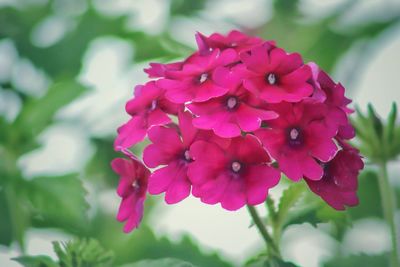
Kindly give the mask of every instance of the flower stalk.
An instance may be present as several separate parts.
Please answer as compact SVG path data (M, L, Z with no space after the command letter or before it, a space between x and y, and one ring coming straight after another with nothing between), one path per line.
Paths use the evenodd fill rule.
M259 215L257 211L253 206L247 205L247 208L252 218L254 223L258 229L258 230L265 242L267 247L268 253L269 251L270 256L281 259L281 256L279 248L272 238L268 232Z
M388 224L390 229L392 246L391 257L391 267L400 267L399 250L397 238L398 230L396 226L395 216L396 206L395 196L390 186L388 173L387 170L387 161L382 161L379 165L379 185L384 216L385 219Z

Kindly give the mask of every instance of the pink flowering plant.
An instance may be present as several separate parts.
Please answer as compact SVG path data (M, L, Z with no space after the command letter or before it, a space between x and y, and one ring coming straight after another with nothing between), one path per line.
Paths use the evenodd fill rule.
M165 64L153 63L145 70L151 81L135 87L133 97L126 103L126 111L131 118L118 129L118 135L114 143L114 149L125 155L112 161L112 168L121 177L117 192L122 199L117 218L120 222L125 222L124 231L129 232L140 226L147 194L155 195L162 194L167 204L176 204L188 197L192 196L209 205L219 204L223 209L233 211L247 207L254 223L267 245L268 252L265 256L268 261L281 261L279 243L283 227L294 219L288 215L288 209L299 201L299 196L305 191L313 193L315 200L323 201L332 208L339 211L358 205L359 201L357 194L359 172L364 168L363 157L351 143L356 131L348 117L354 111L348 106L352 101L345 96L345 88L335 81L314 62L304 62L300 54L287 52L273 41L267 41L235 30L226 35L215 33L209 36L197 33L196 38L198 49L182 61ZM288 188L278 208L269 195L270 190L280 184ZM151 142L144 149L142 158L136 157L130 149L146 138ZM254 207L265 202L270 218L261 218ZM358 123L359 128L365 127Z

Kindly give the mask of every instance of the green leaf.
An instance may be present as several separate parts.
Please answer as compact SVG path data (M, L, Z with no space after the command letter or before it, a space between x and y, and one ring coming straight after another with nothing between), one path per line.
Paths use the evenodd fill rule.
M0 225L0 244L2 245L6 245L6 246L10 245L13 239L12 231L13 229L10 213L9 206L3 187L0 187L0 212L1 216Z
M291 185L283 192L283 193L279 203L277 217L277 222L279 226L282 226L285 222L285 220L287 217L289 210L295 206L295 205L299 200L305 191L305 187L304 183L295 183Z
M345 258L335 257L323 265L325 267L356 267L360 266L365 267L380 267L389 266L389 256L387 255L353 255Z
M26 183L26 196L31 206L34 227L58 227L68 231L75 232L87 228L87 222L86 213L88 206L85 200L86 192L82 185L82 182L78 179L76 175L70 175L51 177L38 177Z
M359 201L359 205L348 210L352 219L355 220L370 217L376 217L383 218L380 191L379 192L378 176L375 172L370 170L367 170L362 172L359 178L359 187L358 191Z
M25 267L59 267L59 265L53 261L50 257L46 256L20 256L22 257L13 258L12 260L16 261Z
M30 226L30 217L29 210L26 206L23 200L20 196L21 190L23 187L23 182L20 177L14 177L13 183L9 183L4 186L5 197L6 201L6 205L8 205L8 212L6 220L8 219L11 223L12 229L12 237L19 245L20 249L24 250L25 240L24 238L26 229Z
M282 261L284 260L274 258L272 259L267 259L269 258L265 255L260 255L262 256L259 256L246 262L245 267L298 267L298 266L290 262Z
M58 242L53 242L53 246L54 250L59 258L60 266L67 267L85 267L89 266L98 267L109 267L113 266L113 262L114 256L113 252L105 250L100 244L97 240L91 239L83 239L81 240L76 240L68 242L61 244Z
M385 129L385 136L388 143L392 142L393 141L395 125L397 116L397 106L396 102L393 102L392 105L391 111L390 111Z
M196 266L192 264L178 259L168 258L164 258L166 259L149 260L145 260L131 264L125 265L122 267L194 267Z
M144 259L174 258L186 261L188 261L197 266L218 267L229 267L233 266L218 255L214 252L204 252L201 248L199 242L193 242L188 236L184 236L180 241L174 242L167 237L157 237L149 227L143 221L140 227L128 235L122 232L122 224L117 222L116 218L100 213L94 218L90 228L89 236L95 236L105 249L112 249L115 253L115 266L135 262ZM146 209L146 213L144 218L148 218Z

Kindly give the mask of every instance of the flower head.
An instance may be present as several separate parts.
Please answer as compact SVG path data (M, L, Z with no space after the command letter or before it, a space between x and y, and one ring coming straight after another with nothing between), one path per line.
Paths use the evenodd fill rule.
M213 204L220 203L223 208L230 210L236 210L242 207L246 204L255 205L262 203L268 194L268 190L278 183L280 176L280 172L269 165L270 161L268 154L255 136L247 135L243 137L232 138L230 145L226 148L222 148L214 143L203 141L197 141L190 147L190 152L195 161L188 166L188 174L193 185L193 194L201 199L204 203Z
M165 64L153 63L144 71L154 80L135 88L135 95L126 105L126 111L131 119L120 127L114 145L115 149L129 156L129 160L118 159L113 162L113 168L122 178L118 192L123 199L118 218L127 221L126 230L134 229L140 222L146 190L151 194L164 194L166 203L173 204L181 201L191 194L207 204L218 204L228 210L236 210L246 205L256 205L265 201L269 190L279 183L281 172L295 182L304 178L311 190L337 210L357 203L357 176L363 165L359 153L346 142L356 135L348 117L352 111L348 106L351 101L345 97L345 89L340 83L336 83L315 63L304 63L299 53L288 53L271 41L249 36L239 31L232 31L225 35L217 33L206 36L200 33L196 34L198 49L181 61ZM147 135L151 142L144 150L143 160L151 172L131 156L129 148L143 140ZM141 191L135 191L138 177L145 177Z
M122 222L126 221L124 228L124 232L129 232L138 227L143 217L143 207L146 197L148 178L150 173L145 166L133 157L127 159L119 158L113 160L111 164L112 168L120 177L117 193L122 199L118 212L117 219Z

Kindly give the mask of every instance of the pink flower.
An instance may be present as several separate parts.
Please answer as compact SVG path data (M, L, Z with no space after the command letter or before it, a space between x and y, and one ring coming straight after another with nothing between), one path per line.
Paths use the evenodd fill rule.
M203 141L198 141L193 144L190 149L190 153L194 160L188 167L188 174L193 184L193 195L200 198L204 203L211 204L221 203L222 207L228 210L236 210L242 207L246 204L255 205L262 203L266 199L269 189L273 187L279 182L280 176L280 172L269 165L270 159L268 155L257 138L251 135L247 135L244 137L239 137L232 139L230 145L226 148L222 148L214 143Z
M300 103L296 104L286 103L282 103L274 106L273 110L279 114L278 118L268 122L268 128L259 130L255 133L260 139L273 158L277 160L280 169L291 179L298 182L304 175L313 180L318 180L322 178L323 174L323 170L318 161L327 162L333 158L338 148L333 140L338 128L332 127L327 127L322 119L326 116L326 107L322 104L312 104L314 105Z
M203 55L207 54L216 49L221 49L221 50L229 48L235 49L238 53L244 51L248 50L255 45L261 44L265 42L261 38L249 36L237 30L230 31L226 36L218 33L214 33L208 37L207 37L202 34L198 32L196 35L196 41L199 49L199 53ZM274 44L274 41L269 43Z
M305 179L309 187L314 193L318 195L331 206L337 210L344 210L346 206L354 206L358 204L357 190L358 184L357 178L360 170L363 169L364 165L362 160L356 149L349 147L338 152L336 156L330 162L322 164L324 169L324 174L321 180L315 181L309 179Z
M260 103L255 97L242 87L242 74L238 71L231 71L227 68L223 67L219 67L214 71L215 83L230 89L225 95L211 99L207 101L194 103L188 105L189 110L198 116L193 121L194 126L201 129L212 129L216 135L227 138L234 137L241 135L241 131L251 132L259 129L262 121L277 118L277 113L255 107Z
M150 173L145 166L132 157L128 159L117 158L113 160L111 164L112 168L120 177L117 193L122 199L117 216L117 220L121 222L127 221L124 227L124 232L129 232L138 227L143 217L143 207L146 197L148 178Z
M223 95L228 91L228 89L215 84L214 69L218 66L224 66L234 62L237 58L237 53L232 49L221 51L217 49L210 54L202 56L200 55L195 56L183 66L182 70L166 72L168 78L158 80L157 85L166 90L165 96L171 101L175 103L184 103L189 101L193 101L197 102L209 100L209 99Z
M141 85L135 87L135 96L126 105L126 110L132 117L129 121L118 129L118 135L114 143L114 148L117 150L124 150L136 144L144 139L147 133L147 131L151 126L158 125L163 125L172 121L167 114L177 114L179 110L183 110L183 106L172 103L164 98L164 90L155 86L155 82L150 82L143 86Z
M240 54L240 57L246 67L249 71L249 77L244 78L244 87L259 97L269 103L278 103L282 101L293 102L298 102L312 94L313 88L307 81L311 76L311 71L309 66L303 64L301 56L297 53L287 54L283 49L271 47L271 45L266 44L253 47L250 53L245 52Z
M148 167L153 168L163 165L165 166L154 171L151 175L149 181L149 193L154 194L159 194L165 191L165 201L169 204L173 204L179 202L185 198L190 194L191 184L187 176L187 166L192 160L189 150L190 146L195 139L198 131L192 126L192 117L190 113L179 113L179 133L176 128L169 128L158 126L151 128L149 132L149 137L152 143L145 148L143 155L144 162Z

